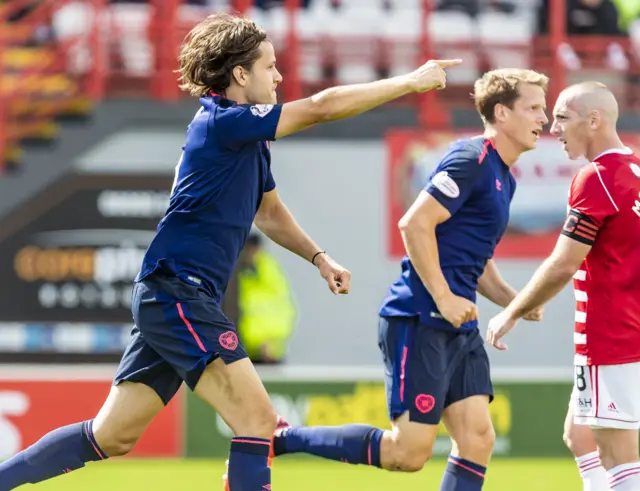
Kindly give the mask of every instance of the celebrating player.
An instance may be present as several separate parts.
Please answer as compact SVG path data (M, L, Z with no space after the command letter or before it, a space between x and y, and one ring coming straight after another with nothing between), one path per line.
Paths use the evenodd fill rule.
M445 88L446 77L444 69L461 61L430 61L410 74L366 84L330 88L311 97L285 104L276 103L276 90L282 79L276 67L274 50L265 33L250 20L227 15L212 15L193 29L179 56L182 88L200 99L201 107L188 128L183 155L177 167L169 207L148 250L135 283L132 308L135 325L108 398L95 419L59 428L0 466L0 491L7 491L27 483L36 483L83 467L86 463L129 452L154 417L171 399L183 382L216 410L236 434L231 444L229 475L231 491L261 491L270 488L269 449L277 418L268 396L236 334L235 327L224 317L219 304L253 221L273 241L314 264L334 294L349 293L350 273L333 260L303 232L278 196L270 164L269 142L316 124L351 117L409 93Z
M541 266L528 284L505 310L489 322L488 341L500 350L507 349L500 339L512 329L523 313L550 300L573 278L576 302L574 342L575 346L575 379L566 425L566 438L577 459L586 491L637 491L640 487L640 457L638 447L638 430L640 426L640 282L640 159L622 143L616 131L618 106L614 96L606 86L596 82L584 82L565 89L556 103L551 133L559 138L571 159L586 157L590 163L581 169L573 179L570 189L568 215L554 250ZM588 427L574 425L591 425L597 449L593 445Z
M434 171L427 185L399 223L408 256L402 260L402 274L389 290L380 310L379 345L384 359L388 406L393 429L386 431L365 425L351 425L339 427L291 427L278 430L274 438L274 455L302 452L355 464L365 464L397 471L419 471L431 456L439 423L442 418L453 440L453 449L441 486L441 491L476 491L482 488L494 441L494 432L489 413L489 404L493 395L488 358L477 326L476 291L502 307L508 305L516 293L500 276L492 257L495 248L507 227L510 203L515 190L515 181L509 169L522 153L535 148L543 127L547 123L545 97L548 80L546 76L527 70L502 69L489 72L476 82L474 93L477 108L485 124L485 136L457 141L452 144ZM540 320L541 311L535 310L528 315L531 320Z

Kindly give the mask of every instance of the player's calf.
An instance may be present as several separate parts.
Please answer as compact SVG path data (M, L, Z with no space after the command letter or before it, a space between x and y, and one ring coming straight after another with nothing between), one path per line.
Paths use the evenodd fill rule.
M153 418L164 406L161 400L153 390L140 384L125 383L120 386L112 388L108 398L96 419L74 424L54 430L46 435L36 443L0 465L0 491L8 491L27 483L38 483L81 468L88 462L104 460L111 456L123 455L129 451Z
M274 456L297 453L305 453L331 460L354 464L370 465L380 467L380 461L381 441L383 437L383 430L365 424L352 424L348 425L328 427L287 427L274 435L273 444L273 450Z
M35 484L81 468L88 462L106 459L107 455L97 445L92 433L92 427L93 421L87 421L56 429L49 433L34 444L0 465L0 491L8 491L28 483Z
M387 431L364 424L357 424L329 427L288 427L275 435L273 447L275 455L298 453L305 453L331 460L354 464L368 465L394 471L418 472L430 458L437 431L437 426L409 422L408 412L396 420L393 431Z
M583 491L605 491L609 490L607 474L601 464L599 454L594 436L590 427L586 425L577 425L574 421L573 411L569 408L565 421L563 436L564 442L575 457L580 476L583 482Z

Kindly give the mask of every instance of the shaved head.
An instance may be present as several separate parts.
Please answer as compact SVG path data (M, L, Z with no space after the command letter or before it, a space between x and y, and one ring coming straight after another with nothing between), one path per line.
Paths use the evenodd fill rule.
M583 82L569 87L562 92L559 98L564 100L569 108L575 111L582 117L587 117L596 111L602 118L604 123L615 125L618 119L619 113L618 104L613 94L607 86L599 82Z
M584 82L570 86L561 92L555 105L553 114L554 120L551 129L551 134L557 137L564 145L564 149L572 160L587 156L589 160L608 149L624 147L616 132L616 127L619 115L619 108L615 96L607 86L598 82Z

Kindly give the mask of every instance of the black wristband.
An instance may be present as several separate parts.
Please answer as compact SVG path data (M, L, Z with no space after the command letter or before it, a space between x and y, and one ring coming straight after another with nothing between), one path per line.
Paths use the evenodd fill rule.
M326 251L320 251L316 253L315 253L311 260L311 262L314 266L315 264L314 262L316 257L321 254L326 254Z

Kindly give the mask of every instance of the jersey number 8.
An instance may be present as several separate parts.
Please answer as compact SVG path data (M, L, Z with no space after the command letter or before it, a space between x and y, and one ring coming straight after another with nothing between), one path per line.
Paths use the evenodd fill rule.
M584 391L586 388L585 367L583 366L576 366L576 388L580 391Z

